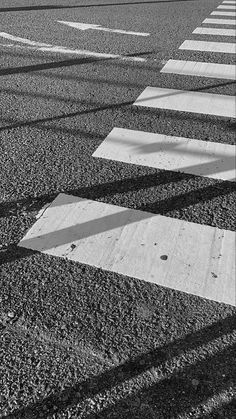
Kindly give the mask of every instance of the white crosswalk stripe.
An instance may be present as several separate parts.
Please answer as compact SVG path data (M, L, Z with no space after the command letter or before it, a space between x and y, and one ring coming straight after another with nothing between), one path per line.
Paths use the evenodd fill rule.
M234 17L236 16L236 12L220 11L212 11L210 15L226 16L230 16Z
M201 23L209 24L213 24L230 25L236 25L236 23L235 19L223 19L219 18L221 19L215 18L207 18Z
M234 261L233 257L234 241L234 236L233 232L162 216L71 196L60 194L52 203L29 231L19 245L31 249L52 255L95 266L103 269L154 283L160 285L229 304L235 305Z
M191 33L196 34L208 35L227 36L231 36L235 37L236 35L236 29L228 29L222 28L224 29L218 28L212 28L198 27Z
M201 62L178 60L169 60L160 71L164 73L169 73L195 76L216 78L229 79L236 80L236 69L234 65L221 64L213 63Z
M222 10L220 11L211 12L211 15L218 16L236 16L236 12L226 12Z
M236 10L236 6L232 5L220 5L216 8L219 9L225 9Z
M179 48L180 49L187 50L191 50L207 52L212 52L234 54L236 53L236 44L234 43L217 42L207 41L203 41L185 40Z
M114 128L111 132L95 152L92 156L128 163L166 170L177 171L207 177L231 181L236 181L235 164L235 147L232 145L202 141L193 139L176 137L118 128Z
M147 87L135 101L133 105L160 109L164 109L189 112L203 114L214 115L232 118L236 118L236 105L234 96L212 94L195 91L189 91L172 89L153 87Z

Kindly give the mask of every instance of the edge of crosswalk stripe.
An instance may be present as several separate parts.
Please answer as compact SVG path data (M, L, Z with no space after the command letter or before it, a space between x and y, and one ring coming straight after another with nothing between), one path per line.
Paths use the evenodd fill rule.
M213 63L201 62L190 61L178 60L171 60L173 59L167 61L167 62L164 66L159 72L195 76L217 78L225 79L229 79L236 80L236 70L234 65Z
M226 144L196 140L189 138L177 137L154 133L118 128L114 128L93 154L93 157L102 158L132 164L164 170L174 171L229 181L236 181L235 152L235 146Z
M193 223L150 213L117 206L63 194L59 194L20 242L19 246L55 256L64 258L113 272L153 283L162 286L227 304L235 305L234 256L234 242L235 236L232 231L219 229L214 227Z
M210 15L225 16L230 16L234 17L236 16L236 12L219 11L218 11L214 11L210 13Z
M236 35L236 29L217 28L199 27L198 27L191 33L196 34L208 35L225 36L231 36L235 37Z
M192 91L171 89L155 87L148 86L144 90L132 105L160 109L164 109L194 113L213 115L231 118L236 118L236 109L235 98L234 96L222 95Z
M217 42L207 41L189 40L185 40L178 49L185 50L192 50L197 51L221 53L236 54L236 43Z
M236 25L236 21L234 19L214 18L207 18L201 23L206 24L213 24L230 25Z

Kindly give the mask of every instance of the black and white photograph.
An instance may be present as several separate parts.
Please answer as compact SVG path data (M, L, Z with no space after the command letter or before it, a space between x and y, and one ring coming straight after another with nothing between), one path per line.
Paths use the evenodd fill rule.
M236 137L236 0L0 0L0 419L236 419L236 165L235 143Z

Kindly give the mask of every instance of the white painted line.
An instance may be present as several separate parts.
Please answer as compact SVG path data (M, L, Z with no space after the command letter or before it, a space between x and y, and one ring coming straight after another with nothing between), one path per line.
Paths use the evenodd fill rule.
M133 105L154 108L165 109L203 114L214 115L232 118L236 118L236 105L234 96L212 94L195 91L179 90L154 87L147 87L141 94L134 103Z
M165 73L169 73L195 76L206 77L219 78L236 80L236 67L233 65L222 64L202 62L189 61L175 60L168 60L164 67L162 68L161 72Z
M73 54L81 56L85 56L98 58L113 59L119 59L131 61L141 62L145 62L146 60L147 59L133 56L132 57L119 55L117 54L112 54L95 52L87 50L74 49L70 49L65 47L58 46L54 46L52 47L43 47L37 48L37 51L49 52L65 54Z
M236 4L236 1L233 0L229 1L231 0L226 0L221 3L223 4Z
M39 47L52 47L52 45L51 44L41 43L24 38L15 36L12 35L4 32L0 32L0 37L7 39L11 41L19 42L30 46Z
M216 8L219 9L227 9L236 10L236 6L232 5L220 5Z
M187 40L183 42L179 48L179 49L188 50L200 51L209 52L215 52L226 53L235 54L236 52L236 44L234 43L215 42L207 41L199 41Z
M195 34L209 35L226 36L231 36L235 37L236 35L236 29L215 28L213 28L197 27L192 33Z
M219 11L213 11L211 14L211 15L230 16L234 17L236 16L236 12Z
M86 264L170 288L228 304L235 305L235 236L233 232L162 216L67 195L61 193L52 203L20 242L19 246Z
M129 61L140 62L146 62L147 60L142 57L129 56L104 53L89 51L90 50L71 49L66 47L60 46L53 46L53 45L36 42L31 40L19 37L16 37L7 33L0 32L0 37L13 41L18 42L23 44L23 46L18 44L13 45L11 44L5 44L1 46L16 48L22 48L29 49L37 51L55 53L77 55L83 57L92 57L110 59L117 59Z
M236 23L235 19L225 19L211 18L207 18L201 23L210 24L214 24L231 25L236 25Z
M118 128L114 128L94 153L92 157L98 157L132 164L185 173L217 179L232 181L236 181L236 177L235 146L226 144L196 140L187 138L170 136L139 131Z
M58 21L56 22L61 23L73 28L84 31L87 30L94 30L107 32L123 34L128 35L141 36L145 37L150 36L150 33L146 33L130 31L123 30L117 29L113 29L102 27L101 25L93 24L88 24L76 22L64 21Z

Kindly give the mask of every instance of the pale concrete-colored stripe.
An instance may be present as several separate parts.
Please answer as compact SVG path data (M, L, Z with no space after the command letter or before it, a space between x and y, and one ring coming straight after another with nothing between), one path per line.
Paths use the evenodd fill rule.
M233 232L199 224L192 223L155 214L116 206L63 194L59 195L43 213L19 244L19 246L90 265L131 277L224 303L235 305L235 260L234 256L235 236Z
M230 16L234 17L236 16L236 12L219 11L213 11L211 14L211 15Z
M236 4L236 1L232 0L231 1L229 0L228 1L226 0L221 3L223 4Z
M236 23L235 19L225 19L211 18L207 18L201 23L210 24L214 24L231 25L236 25Z
M179 90L154 87L147 87L135 101L133 105L161 109L165 109L205 114L214 115L232 118L236 118L236 105L234 96L222 95L192 91Z
M219 9L227 9L236 10L236 6L234 5L220 5L216 8Z
M162 68L161 72L166 73L178 74L205 77L218 78L227 79L231 79L236 80L236 67L233 65L222 64L202 62L189 61L175 60L168 60L164 67Z
M235 37L236 35L236 29L215 28L202 27L198 27L191 33L196 34L208 35L227 36L231 36Z
M191 50L209 52L215 52L235 54L236 52L236 44L234 43L217 42L205 41L199 41L187 40L183 42L179 48L180 49L187 50Z
M177 137L119 128L114 128L94 153L92 157L98 157L106 159L161 169L186 173L217 179L232 181L236 181L235 154L235 146L231 145L197 140L181 137Z

